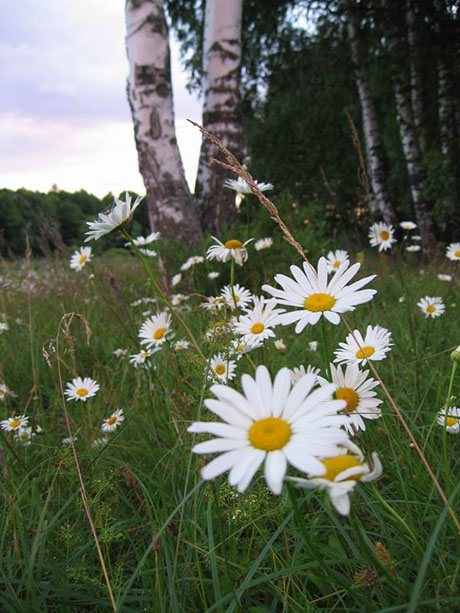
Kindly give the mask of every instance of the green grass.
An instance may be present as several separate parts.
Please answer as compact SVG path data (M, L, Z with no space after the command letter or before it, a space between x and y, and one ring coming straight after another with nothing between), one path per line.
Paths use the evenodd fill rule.
M81 318L74 318L67 336L60 336L63 383L78 375L96 378L102 389L86 403L67 403L90 507L118 608L122 612L237 611L252 613L287 612L458 611L459 541L455 526L408 438L387 402L382 405L383 417L354 438L367 454L378 451L385 471L378 482L358 484L352 496L352 513L345 519L336 513L325 492L285 489L277 498L265 486L261 471L243 496L228 486L225 475L210 483L201 481L199 470L207 460L190 454L193 438L185 429L200 415L207 419L203 402L208 389L203 362L193 350L176 353L169 348L154 356L155 370L134 369L127 358L114 358L113 350L127 347L129 354L138 352L137 333L147 306L131 307L130 302L153 293L139 263L116 250L93 261L95 278L68 270L67 260L3 265L0 313L4 313L11 328L0 336L0 380L18 395L0 404L1 418L24 413L43 428L28 447L18 444L9 433L1 433L0 609L7 611L111 611L111 605L81 497L71 449L60 442L67 434L60 394L54 342L63 313L77 312L89 323L90 337ZM445 401L451 369L450 351L460 343L459 286L437 280L436 274L446 268L444 261L420 267L415 261L366 254L361 275L376 273L376 298L350 315L350 324L363 330L371 322L391 329L395 344L388 358L376 365L454 507L458 500L459 438L447 434L447 467L443 458L443 429L434 422ZM215 295L229 280L229 264L205 263L184 274L177 291L192 294L184 316L206 357L225 349L229 340L224 334L210 343L203 337L212 317L198 307L202 295ZM276 330L289 349L278 353L271 342L238 361L238 377L264 362L274 374L281 366L313 365L323 369L320 326L309 327L298 336L291 326ZM298 255L278 236L273 249L257 253L251 249L248 264L236 270L235 280L259 294L261 285L299 260ZM100 423L116 408L124 408L126 419L103 448L91 449L92 440L101 437ZM445 297L446 315L427 321L415 305L425 295ZM344 327L327 325L328 357L346 334ZM169 250L164 255L171 274L176 273L186 254ZM206 270L220 270L220 279L209 281ZM307 350L309 340L321 343L316 353ZM460 395L460 379L457 373L452 394ZM176 339L186 336L176 324Z

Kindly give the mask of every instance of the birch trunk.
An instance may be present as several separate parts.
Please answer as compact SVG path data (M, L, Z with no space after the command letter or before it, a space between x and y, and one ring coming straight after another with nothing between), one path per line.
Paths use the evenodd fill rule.
M205 77L205 95L203 111L203 126L218 138L238 157L242 157L242 122L240 92L241 30L243 0L206 0L203 54L203 70ZM201 147L199 165L195 191L195 201L198 207L203 227L217 234L221 227L232 223L236 220L235 192L223 187L223 183L229 174L213 162L214 158L222 158L215 146L211 145L207 139L203 138Z
M175 135L168 32L163 6L163 0L127 0L125 5L127 30L126 43L129 66L127 89L134 125L134 132L139 161L139 168L146 188L149 219L152 230L160 231L163 237L182 240L188 243L196 242L202 235L197 213L188 188Z
M390 224L395 223L396 217L394 209L388 195L382 153L382 149L375 108L369 81L369 75L366 60L360 46L359 25L359 20L352 3L348 2L345 4L347 16L347 28L353 63L355 78L361 104L362 118L369 177L372 190L371 199L369 206L372 213L380 212L384 221Z
M423 155L426 150L426 141L423 117L423 108L422 83L419 62L419 14L415 11L420 11L420 7L417 8L417 2L414 0L406 0L406 12L408 28L408 40L409 48L410 70L411 99L413 114L414 127L417 133L420 151Z

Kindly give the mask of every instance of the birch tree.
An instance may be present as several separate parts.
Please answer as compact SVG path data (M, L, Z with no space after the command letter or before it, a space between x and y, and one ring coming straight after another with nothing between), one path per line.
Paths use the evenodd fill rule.
M360 30L360 20L356 10L356 4L351 1L345 1L345 7L347 22L347 29L353 64L356 84L360 101L369 177L372 190L371 199L369 205L372 213L379 212L386 223L395 223L396 217L393 206L389 198L384 168L382 148L376 112L369 80L367 61L362 44L363 39Z
M186 181L175 134L168 31L162 0L127 0L125 6L127 31L126 44L129 63L128 98L133 118L135 138L139 161L139 167L146 189L150 224L153 231L160 231L165 238L180 239L188 243L196 242L201 236L199 220Z
M223 142L238 158L242 158L242 123L240 93L241 33L243 0L206 0L204 27L203 56L203 69L205 84L204 93L203 126ZM195 200L199 209L203 226L213 232L218 232L221 225L232 223L236 219L235 193L223 187L223 183L228 173L215 164L212 159L221 157L216 148L203 137L201 148L198 172L195 190Z

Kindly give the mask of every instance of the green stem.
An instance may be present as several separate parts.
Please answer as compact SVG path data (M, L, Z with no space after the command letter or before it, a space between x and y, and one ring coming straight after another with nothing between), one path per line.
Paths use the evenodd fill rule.
M237 311L238 307L234 290L234 273L235 263L233 258L231 259L230 276L230 290L233 298L234 306Z
M444 469L445 473L445 481L447 485L450 485L450 480L448 456L447 449L447 427L448 413L451 401L452 392L454 379L458 364L457 360L453 360L451 372L448 389L447 397L444 410L445 414L444 419L443 442Z
M332 378L331 377L329 359L329 350L324 315L321 319L322 346L322 353L325 371L328 379Z

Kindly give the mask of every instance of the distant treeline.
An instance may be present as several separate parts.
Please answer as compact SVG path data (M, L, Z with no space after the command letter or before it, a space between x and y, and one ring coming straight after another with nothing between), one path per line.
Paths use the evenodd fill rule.
M80 246L84 240L84 235L87 229L86 222L95 218L97 214L111 207L114 197L110 193L101 199L83 190L74 193L53 189L48 194L22 189L15 191L0 188L0 257L9 258L25 255L28 243L33 254L47 256L56 250L66 251L67 249ZM139 207L134 224L133 231L137 234L148 230L147 207ZM117 238L109 237L113 244L117 244Z

